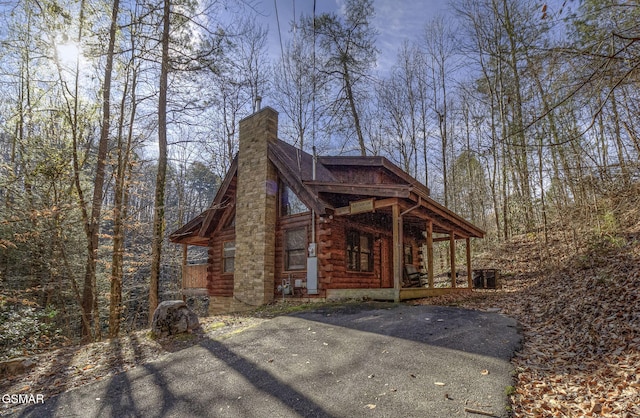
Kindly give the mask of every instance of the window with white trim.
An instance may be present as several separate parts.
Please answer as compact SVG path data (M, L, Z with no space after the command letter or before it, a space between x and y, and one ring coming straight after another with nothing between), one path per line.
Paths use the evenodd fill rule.
M307 232L306 228L297 228L295 229L291 229L285 230L284 235L285 265L285 270L289 271L294 270L302 270L306 269L307 241Z

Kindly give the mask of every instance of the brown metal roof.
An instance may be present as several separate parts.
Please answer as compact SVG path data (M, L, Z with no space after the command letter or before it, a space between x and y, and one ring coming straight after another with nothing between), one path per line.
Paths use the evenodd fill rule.
M485 232L429 197L430 192L428 188L384 157L376 156L317 156L314 179L314 156L280 140L268 144L269 159L277 169L280 177L298 196L306 205L320 215L333 214L337 208L353 200L372 198L380 200L397 199L405 208L407 221L420 222L426 219L433 219L435 231L448 232L454 231L459 237L483 237ZM207 245L207 238L215 229L223 211L234 197L237 174L237 156L209 208L169 236L172 242L194 245ZM383 184L371 182L350 183L344 176L351 169L364 170L365 173L383 172L387 182Z

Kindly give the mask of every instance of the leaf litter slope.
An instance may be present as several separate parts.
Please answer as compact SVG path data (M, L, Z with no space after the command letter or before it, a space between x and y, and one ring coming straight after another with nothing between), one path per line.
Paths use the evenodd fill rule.
M568 417L583 416L606 417L640 417L640 295L640 227L629 231L595 236L578 248L573 240L566 240L561 232L552 236L548 247L539 246L539 237L531 235L517 237L475 264L500 267L503 277L503 288L496 291L481 291L470 297L442 297L437 300L425 300L421 303L455 304L478 309L498 308L519 321L523 330L523 345L512 361L516 372L515 389L511 396L513 415L517 417Z

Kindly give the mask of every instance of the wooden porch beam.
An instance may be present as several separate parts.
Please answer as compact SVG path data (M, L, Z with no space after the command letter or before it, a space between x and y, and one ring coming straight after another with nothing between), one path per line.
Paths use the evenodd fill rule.
M484 237L484 231L481 230L463 219L447 208L441 205L432 199L428 198L423 200L422 204L425 209L442 217L452 224L455 228L465 232L465 234L473 235L477 235L480 237Z
M412 212L412 215L421 219L428 220L432 220L435 226L439 227L443 230L448 231L451 229L451 224L447 224L436 219L433 215L433 213L429 213L429 210L427 206L427 202L431 200L427 197L422 197L414 193L411 198L415 202L421 201L419 207L417 211ZM404 209L414 206L411 202L401 201Z
M409 198L411 194L409 186L405 186L393 184L370 184L348 183L320 182L318 181L304 181L305 184L314 188L317 193L325 193L348 194L377 197L390 197Z
M375 200L374 203L375 209L378 209L387 207L395 205L398 205L400 202L398 198L385 198L387 199L383 199Z
M378 209L389 207L395 205L399 205L401 201L397 198L386 198L384 199L374 199L374 211ZM334 215L338 216L351 215L351 206L342 206L344 207L339 207L335 209Z
M349 215L350 213L350 207L348 206L344 206L346 207L340 207L335 209L334 215L338 216Z

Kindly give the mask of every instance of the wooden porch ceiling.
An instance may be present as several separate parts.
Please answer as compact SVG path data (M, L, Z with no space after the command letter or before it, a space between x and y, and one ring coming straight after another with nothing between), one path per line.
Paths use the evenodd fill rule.
M375 198L362 200L361 202L372 200L372 209L368 212L375 212L379 211L388 213L395 204L399 206L404 223L416 226L423 229L427 221L432 221L433 225L433 232L449 234L453 233L458 238L468 238L472 237L483 238L485 233L483 230L470 223L448 209L429 198L425 198L414 194L405 198L397 197L377 199ZM337 207L334 213L337 216L347 216L352 215L352 206Z

